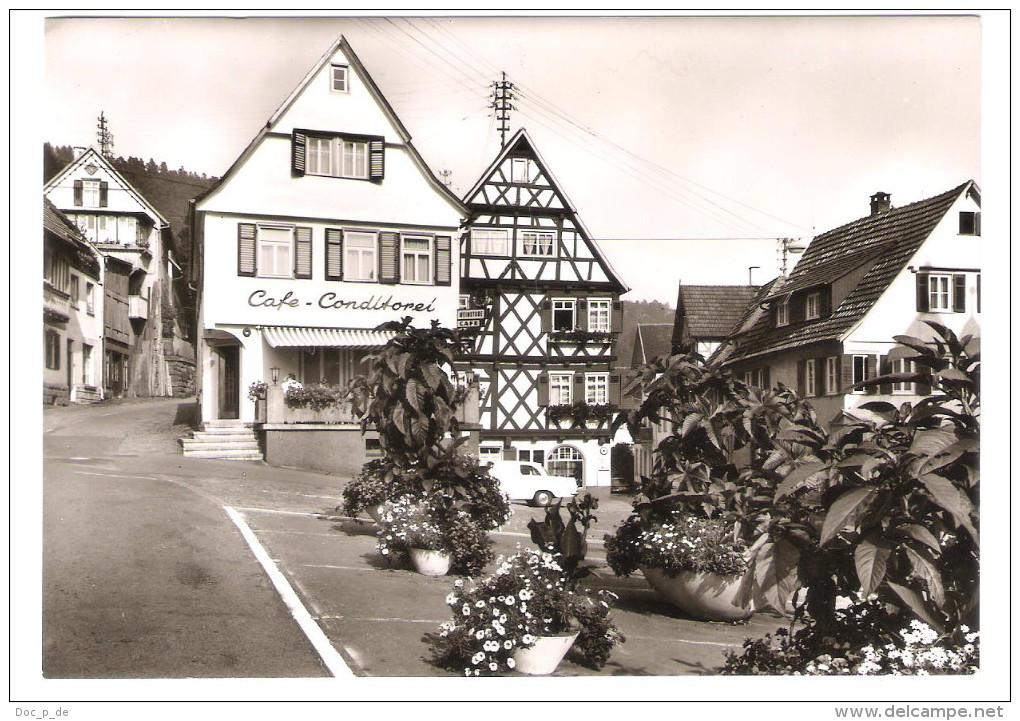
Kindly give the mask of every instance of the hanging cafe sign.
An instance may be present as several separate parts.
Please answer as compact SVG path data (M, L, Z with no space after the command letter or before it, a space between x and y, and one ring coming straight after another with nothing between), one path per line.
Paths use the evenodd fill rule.
M314 305L320 308L327 309L347 310L425 312L430 313L435 312L436 297L427 303L395 300L392 294L387 298L374 295L363 301L342 299L332 292L323 293L316 301L303 301L291 291L287 291L283 296L277 298L260 289L251 293L247 300L249 306L280 309Z

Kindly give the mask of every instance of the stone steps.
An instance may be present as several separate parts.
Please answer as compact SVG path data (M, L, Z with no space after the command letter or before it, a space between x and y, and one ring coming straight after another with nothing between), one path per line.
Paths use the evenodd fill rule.
M233 420L216 420L203 423L203 430L193 432L190 437L181 439L183 455L190 457L226 460L261 461L263 457L251 424Z

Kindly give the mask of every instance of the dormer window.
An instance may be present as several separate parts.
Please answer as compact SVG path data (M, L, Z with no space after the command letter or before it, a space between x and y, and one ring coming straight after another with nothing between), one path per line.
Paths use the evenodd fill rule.
M808 320L816 319L820 317L820 292L815 292L807 295L805 299L805 319Z
M966 211L959 212L959 235L970 235L981 236L980 223L980 212Z
M779 327L789 325L789 300L787 299L779 303L776 307L776 326Z
M349 89L348 81L349 75L349 68L345 65L331 65L331 91L339 93L348 93Z

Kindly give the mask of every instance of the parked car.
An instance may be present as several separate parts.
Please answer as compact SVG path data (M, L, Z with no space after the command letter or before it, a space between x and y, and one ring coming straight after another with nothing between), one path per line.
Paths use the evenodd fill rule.
M542 465L533 462L497 460L491 462L490 475L498 480L503 491L508 494L511 500L524 500L538 506L546 506L556 498L572 498L578 491L577 481L571 477L548 475Z

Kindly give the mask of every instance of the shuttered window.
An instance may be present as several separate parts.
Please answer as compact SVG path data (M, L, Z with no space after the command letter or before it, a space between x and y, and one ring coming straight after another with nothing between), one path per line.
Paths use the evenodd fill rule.
M383 137L348 135L317 131L295 130L292 134L292 170L299 175L315 175L341 178L380 181L384 178L385 146Z
M259 226L257 230L257 273L259 277L293 277L294 269L293 253L294 247L293 230L287 227L267 226Z
M344 236L343 251L343 279L354 281L375 281L377 277L378 260L377 241L376 233L352 231L347 231Z
M930 274L928 277L928 311L948 311L952 309L951 302L951 290L952 276L945 274Z
M559 331L570 331L575 329L575 300L567 298L552 300L552 330Z
M569 405L573 402L572 395L573 373L548 373L548 400L547 405Z
M840 388L839 357L831 356L825 359L825 395L838 395Z
M585 402L589 405L604 405L609 403L609 373L589 373L585 375Z
M326 254L325 263L325 276L327 280L341 280L343 269L342 259L343 247L343 232L339 229L327 228L325 231L325 250Z
M437 285L448 286L452 284L452 238L449 236L437 236L435 240L435 281Z
M814 359L807 359L804 368L805 370L804 393L806 397L812 397L817 395L817 361Z
M775 316L775 323L777 327L785 326L789 324L790 320L790 310L789 299L786 299L776 305Z
M612 330L611 317L611 311L612 303L610 299L588 299L588 330L591 331L608 333Z
M312 229L308 227L297 227L294 231L295 258L294 267L294 277L300 279L312 279Z
M962 274L955 274L953 277L953 308L954 312L962 313L966 312L966 276Z
M432 284L432 238L425 236L401 236L401 278L403 283L412 284Z

